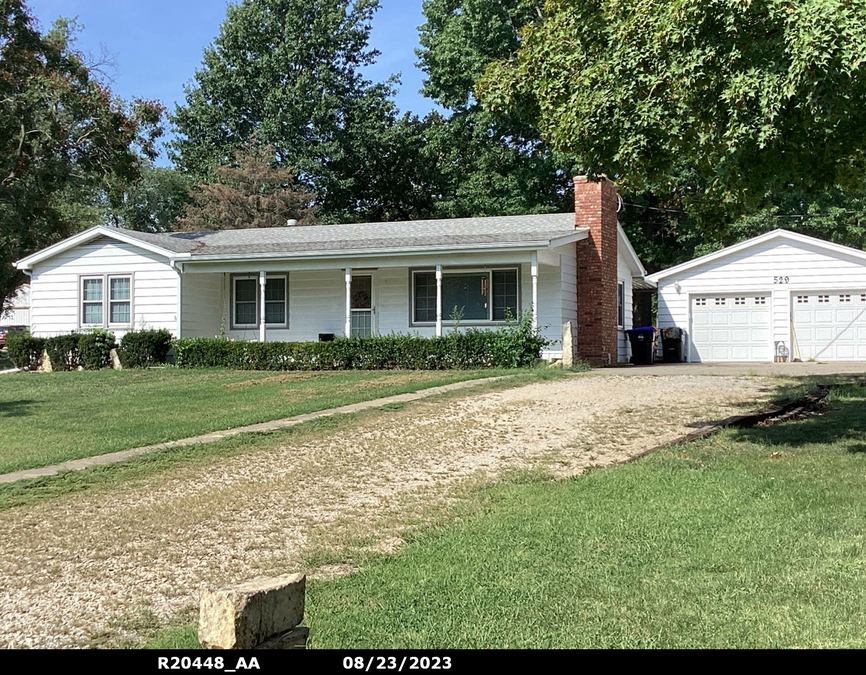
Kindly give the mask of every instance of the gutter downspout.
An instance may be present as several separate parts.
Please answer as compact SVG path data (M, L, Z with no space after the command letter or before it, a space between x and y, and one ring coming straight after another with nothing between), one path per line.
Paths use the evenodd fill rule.
M176 335L179 340L182 336L182 286L183 264L174 259L170 259L170 264L178 274L177 291L177 305L176 310L177 314L176 323Z

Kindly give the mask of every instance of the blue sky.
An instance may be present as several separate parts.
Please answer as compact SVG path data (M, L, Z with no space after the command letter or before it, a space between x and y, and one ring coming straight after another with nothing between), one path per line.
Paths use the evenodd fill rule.
M112 73L114 93L128 99L136 96L160 100L172 110L176 102L183 102L183 86L189 82L200 63L203 49L215 38L225 14L226 1L221 0L26 0L28 5L45 29L59 16L76 17L83 26L78 45L84 52L99 55L103 47L114 57L116 68ZM414 51L418 44L417 27L424 22L421 10L422 0L381 0L382 7L374 20L371 44L381 52L378 63L366 72L371 79L383 80L393 73L401 73L402 85L395 101L401 110L424 114L435 106L419 94L424 74L415 67L416 57Z

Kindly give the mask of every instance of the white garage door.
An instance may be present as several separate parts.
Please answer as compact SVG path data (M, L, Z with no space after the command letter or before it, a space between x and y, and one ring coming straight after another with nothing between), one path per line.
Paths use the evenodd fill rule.
M800 358L804 360L866 360L866 294L859 292L836 292L794 294L792 299L794 331Z
M770 340L771 312L769 295L721 295L699 296L692 298L692 345L690 357L692 362L737 361L772 361L772 350Z

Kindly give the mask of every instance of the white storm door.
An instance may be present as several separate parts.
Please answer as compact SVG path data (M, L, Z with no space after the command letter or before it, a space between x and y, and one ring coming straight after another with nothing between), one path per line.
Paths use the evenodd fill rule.
M351 337L368 337L375 334L375 297L374 278L372 274L353 274L351 285Z

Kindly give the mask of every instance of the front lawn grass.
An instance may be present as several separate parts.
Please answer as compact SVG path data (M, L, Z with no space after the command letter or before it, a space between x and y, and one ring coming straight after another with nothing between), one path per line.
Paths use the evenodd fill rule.
M297 373L250 372L223 370L187 370L167 368L144 370L10 374L0 377L0 473L49 465L54 463L194 436L202 433L253 424L461 381L507 374L515 371L364 371Z
M829 414L770 427L728 431L709 439L660 451L631 464L596 471L566 482L499 485L479 492L471 508L443 527L420 535L395 556L356 556L361 571L342 578L309 583L306 624L311 627L311 648L771 648L866 647L866 502L863 498L866 463L865 388L853 385L832 394ZM197 647L193 624L165 630L148 646L170 648Z

